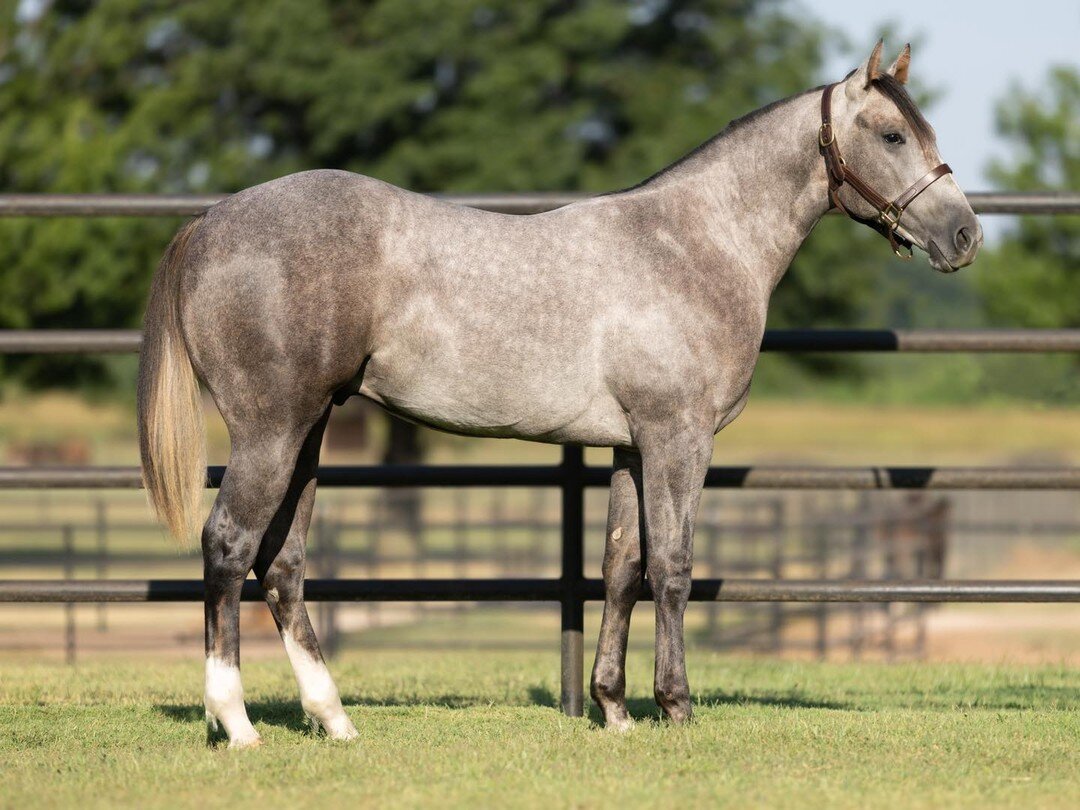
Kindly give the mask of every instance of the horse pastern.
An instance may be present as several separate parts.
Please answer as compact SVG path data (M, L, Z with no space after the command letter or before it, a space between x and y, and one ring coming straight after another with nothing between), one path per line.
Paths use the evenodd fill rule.
M684 725L690 723L693 719L693 713L690 705L684 706L662 706L664 718L669 723L676 725Z

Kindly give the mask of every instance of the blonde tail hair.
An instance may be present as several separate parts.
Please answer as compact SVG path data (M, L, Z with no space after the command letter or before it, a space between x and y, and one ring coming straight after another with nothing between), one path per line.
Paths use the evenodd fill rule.
M199 519L206 480L206 456L203 418L198 382L181 330L179 313L180 269L189 239L201 221L201 216L186 224L172 239L159 265L151 286L145 318L139 365L137 408L142 477L150 505L181 547L188 547L199 532Z

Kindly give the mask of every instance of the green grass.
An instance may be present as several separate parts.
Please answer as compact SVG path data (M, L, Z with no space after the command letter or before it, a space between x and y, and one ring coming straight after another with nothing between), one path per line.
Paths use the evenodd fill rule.
M307 733L285 663L252 663L244 669L250 712L266 743L261 749L239 753L205 745L198 664L93 664L77 667L0 664L0 806L315 806L598 806L941 807L1074 807L1080 805L1080 676L1066 668L784 663L744 660L697 652L690 661L698 715L688 728L658 724L649 695L650 657L631 655L632 710L640 722L626 737L605 733L591 720L566 719L556 709L557 661L551 653L383 651L349 655L335 664L347 708L362 733L361 745L335 744Z

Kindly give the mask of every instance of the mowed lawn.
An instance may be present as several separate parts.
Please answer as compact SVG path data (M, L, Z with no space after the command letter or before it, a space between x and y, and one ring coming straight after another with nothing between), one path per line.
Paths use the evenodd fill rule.
M198 663L93 663L77 666L0 664L0 806L9 807L76 806L261 807L332 806L733 807L1080 807L1080 675L1070 669L939 665L828 664L756 661L695 652L690 661L698 714L692 725L676 728L657 722L650 697L651 657L633 652L629 667L637 728L622 737L605 732L591 719L568 719L557 712L557 658L549 652L407 651L352 652L334 664L349 712L362 734L360 744L337 744L309 735L285 662L253 662L244 668L250 712L266 743L258 750L235 752L207 743L201 705L201 671Z

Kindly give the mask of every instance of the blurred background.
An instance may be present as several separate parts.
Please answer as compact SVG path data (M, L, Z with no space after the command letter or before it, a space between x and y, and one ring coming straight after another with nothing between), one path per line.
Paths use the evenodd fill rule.
M938 131L942 152L967 190L1079 190L1080 186L1080 10L1070 2L1035 2L993 10L978 2L880 4L729 0L552 2L213 0L2 0L0 18L0 192L227 193L295 171L326 166L363 172L417 192L609 191L634 184L680 157L752 108L846 74L884 35L889 59L911 40L913 89ZM1080 463L1079 360L1071 355L791 355L763 355L749 407L716 441L716 464L1075 465ZM699 576L1080 578L1080 502L1075 493L711 493L701 503L695 569ZM874 233L837 216L822 221L772 298L769 327L1080 327L1080 220L1058 217L984 218L989 240L975 267L942 277L920 260L900 264ZM311 577L546 576L558 573L559 499L555 491L513 490L323 491L309 541ZM696 606L687 612L692 644L756 655L1080 662L1080 627L1070 606ZM181 219L0 219L0 329L138 328L152 269ZM0 465L135 464L134 357L53 356L0 356ZM198 556L181 554L154 524L140 492L0 492L0 578L200 577ZM0 656L56 659L202 651L202 607L195 605L0 606ZM559 615L554 607L324 604L314 608L327 647L541 647L554 649ZM322 462L556 462L559 448L505 441L461 439L407 426L356 399L334 412ZM279 642L265 606L245 606L245 655L279 655ZM598 577L607 493L589 493L586 574ZM211 463L226 464L229 440L211 402L207 401ZM636 613L633 643L652 645L651 608ZM595 637L599 607L589 606L586 633ZM607 465L611 452L589 450L587 461Z

